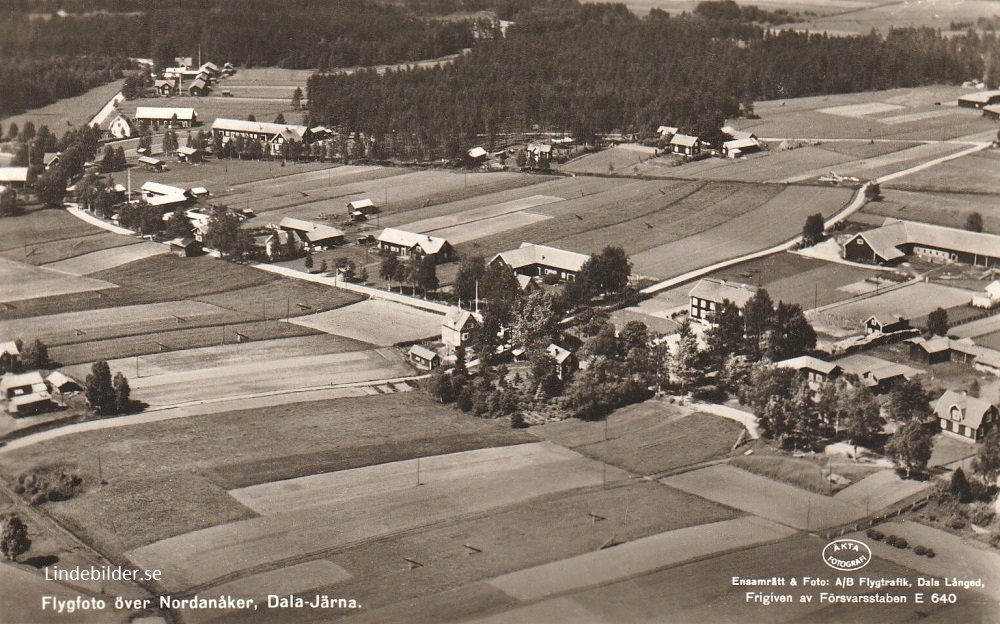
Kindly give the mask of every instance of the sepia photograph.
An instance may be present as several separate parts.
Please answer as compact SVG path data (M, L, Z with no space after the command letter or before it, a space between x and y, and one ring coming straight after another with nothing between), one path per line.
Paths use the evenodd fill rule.
M212 0L0 0L0 624L1000 624L1000 0Z

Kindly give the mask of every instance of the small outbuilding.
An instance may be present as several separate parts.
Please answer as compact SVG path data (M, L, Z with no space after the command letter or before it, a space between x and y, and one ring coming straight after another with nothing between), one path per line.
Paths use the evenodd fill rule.
M411 363L418 368L424 370L432 370L441 365L441 355L434 351L419 345L413 345L408 352L408 356Z
M180 257L194 257L203 253L202 243L192 238L175 238L169 242L171 253Z
M146 167L150 170L157 172L162 172L165 167L164 161L151 156L143 155L138 158L138 162Z

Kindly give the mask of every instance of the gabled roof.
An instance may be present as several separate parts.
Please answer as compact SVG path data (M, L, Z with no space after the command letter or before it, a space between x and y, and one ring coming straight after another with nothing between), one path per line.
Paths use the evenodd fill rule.
M206 196L211 193L204 187L195 187L190 190L190 194L196 197Z
M724 142L722 147L727 150L732 150L737 149L742 150L754 147L759 147L760 143L757 139L748 137L749 138L742 138Z
M534 277L526 275L517 275L516 278L521 289L522 290L526 290L533 284L537 286L538 284Z
M43 164L47 166L55 161L60 160L61 152L46 152L43 156Z
M435 254L441 251L447 241L446 239L406 231L393 228L385 228L379 236L377 241L411 249L418 245L427 254Z
M175 83L173 80L163 79L154 80L154 87L159 88L165 86L174 87Z
M169 242L170 246L175 247L179 247L186 248L198 242L195 239L187 237L182 238L174 238Z
M730 283L712 278L702 278L689 293L689 297L693 297L717 303L727 300L742 308L753 297L757 290L756 286L736 283Z
M988 103L990 99L1000 97L1000 90L988 90L969 94L959 97L958 100L979 104L984 104Z
M1000 256L1000 236L916 222L887 219L886 223L881 227L857 234L865 239L875 252L886 260L896 259L905 255L896 248L906 244L915 244L979 255L996 257Z
M452 307L442 322L442 326L457 331L461 331L471 318L481 324L483 320L482 314L475 312L469 311L456 307Z
M176 114L178 121L192 121L197 117L194 108L149 107L145 107L139 106L136 110L134 117L138 120L157 120L170 121Z
M28 175L28 167L0 167L0 183L26 183Z
M919 336L905 341L906 343L920 346L927 354L937 353L951 350L951 341L946 337L936 336L929 340Z
M183 195L186 191L182 188L151 181L147 181L139 188L143 193L151 195Z
M992 113L996 115L1000 115L1000 105L995 104L991 105L983 106L983 111Z
M232 119L217 118L213 121L212 130L230 131L261 134L276 136L287 130L291 131L300 138L309 130L304 126L300 126L289 124L280 124Z
M670 141L669 145L678 145L688 147L695 147L700 141L699 137L683 134L675 134Z
M45 381L54 388L60 388L68 384L72 384L78 386L82 385L73 379L67 376L63 373L59 371L55 371L48 375Z
M410 348L409 353L425 360L432 361L441 357L438 353L420 345L414 345Z
M188 196L184 195L171 194L173 195L158 195L150 197L146 200L147 204L151 206L158 207L168 206L176 204L180 204L188 201Z
M952 420L952 409L957 408L961 413L962 417L960 423L973 429L978 429L983 423L984 418L994 407L989 401L965 395L948 389L939 399L935 405L935 413L939 418Z
M661 126L657 129L657 133L661 135L668 134L672 135L676 135L679 131L678 127L665 126Z
M551 247L524 242L519 249L501 252L491 259L491 263L499 258L515 271L521 268L538 264L564 271L576 273L580 271L585 263L591 258L587 255Z
M478 146L473 148L469 149L467 153L470 158L481 158L487 156L488 152L483 148Z
M28 386L35 386L39 384L44 384L44 380L38 371L32 371L32 372L14 375L12 374L5 375L0 383L0 392L6 393L10 389Z
M144 164L153 166L162 165L164 161L151 156L147 156L143 155L138 158L138 162Z
M19 350L15 341L11 341L0 343L0 354L7 353L13 355L19 355Z
M899 315L895 315L888 318L883 317L881 318L877 315L871 315L864 321L863 325L867 325L874 321L874 323L880 327L897 324L899 323L908 324L908 320Z
M49 401L51 400L51 396L46 389L46 391L40 391L14 397L11 398L8 405L8 410L16 412L18 409L11 409L26 405Z
M988 285L984 289L985 294L992 298L1000 298L1000 280L995 280Z
M555 360L559 364L563 363L572 356L572 352L553 343L546 348L546 353Z
M344 233L342 230L326 225L298 219L290 217L284 217L279 224L279 228L300 232L308 241L313 243L331 239L343 237Z
M177 153L189 156L196 154L200 151L197 148L184 146L177 149Z
M841 367L831 362L827 362L811 356L800 356L793 358L777 362L776 361L775 366L785 368L790 368L796 370L810 370L815 371L827 376Z
M190 84L188 88L190 90L197 89L205 89L207 86L207 81L203 78L199 76L199 77Z
M552 149L552 145L544 144L529 144L526 149L529 152L537 154L541 154L543 153L547 154L551 153Z
M374 202L370 199L362 199L360 200L355 200L348 203L348 208L352 210L358 210L375 206Z

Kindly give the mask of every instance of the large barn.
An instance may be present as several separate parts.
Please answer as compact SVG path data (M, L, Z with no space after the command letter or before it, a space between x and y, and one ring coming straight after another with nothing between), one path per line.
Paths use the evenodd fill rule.
M141 126L149 126L153 131L162 128L189 128L197 124L197 112L192 108L150 107L139 106L136 110L134 119Z
M589 257L587 255L546 246L524 242L518 249L501 252L491 259L490 264L502 262L517 274L532 277L538 277L555 276L564 281L574 281Z
M312 136L308 128L304 126L218 118L213 122L212 127L213 136L220 138L225 142L240 137L253 140L262 141L270 145L271 154L281 154L281 146L290 141L309 143Z
M848 261L877 264L889 264L897 262L910 255L914 255L930 261L958 262L976 266L991 267L1000 266L1000 236L908 221L888 220L884 226L854 235L843 245L842 256Z

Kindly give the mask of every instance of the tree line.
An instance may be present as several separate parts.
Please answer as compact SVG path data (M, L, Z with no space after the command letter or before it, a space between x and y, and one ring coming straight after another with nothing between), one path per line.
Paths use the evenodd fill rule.
M103 55L83 56L79 55L51 56L47 55L43 58L26 58L18 48L3 40L6 34L0 36L0 94L0 118L13 115L51 104L61 99L78 96L95 87L123 77L123 72L132 65L126 58ZM7 31L6 18L0 21L0 32Z
M316 74L309 80L310 123L329 125L347 132L361 132L396 155L414 158L460 157L471 144L492 147L503 144L505 134L541 129L565 131L584 142L596 133L625 132L649 133L666 122L710 141L717 140L724 121L750 109L753 101L955 82L982 74L983 62L979 54L986 40L943 37L932 29L893 29L887 33L840 37L786 31L774 32L744 20L717 19L695 14L675 16L656 10L640 18L621 5L595 5L566 2L520 13L506 35L479 42L473 50L450 65L427 70L402 69L381 75L369 70L350 75Z

